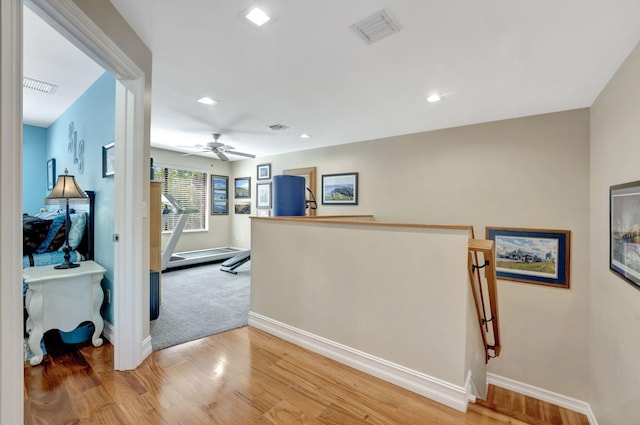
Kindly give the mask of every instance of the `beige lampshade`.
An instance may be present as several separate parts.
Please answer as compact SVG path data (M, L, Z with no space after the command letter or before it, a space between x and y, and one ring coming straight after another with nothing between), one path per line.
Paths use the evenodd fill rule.
M65 169L65 175L59 175L56 183L50 194L45 199L45 204L66 204L66 201L69 200L75 203L88 203L89 201L87 196L77 183L73 175L68 175L68 170Z

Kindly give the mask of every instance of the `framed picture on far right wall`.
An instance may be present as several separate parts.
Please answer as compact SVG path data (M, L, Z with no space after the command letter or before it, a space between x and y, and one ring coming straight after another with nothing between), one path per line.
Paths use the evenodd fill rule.
M640 289L640 181L610 186L610 230L609 234L610 240L610 269L635 287Z

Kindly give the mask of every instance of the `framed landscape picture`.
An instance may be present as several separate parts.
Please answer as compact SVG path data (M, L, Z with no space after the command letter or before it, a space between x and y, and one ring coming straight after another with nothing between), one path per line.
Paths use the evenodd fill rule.
M358 172L355 173L332 174L322 175L322 204L343 205L358 205Z
M211 215L229 215L228 200L228 176L211 175Z
M486 239L494 240L496 257L494 262L497 278L563 288L569 288L570 262L570 230L558 230L494 227L486 227Z
M235 178L234 183L234 195L235 199L251 198L251 177L242 177L240 178Z
M234 212L237 214L250 214L251 212L251 202L249 201L239 201L234 204Z
M610 240L610 269L631 284L640 289L640 181L612 186L610 188L610 230L609 234Z

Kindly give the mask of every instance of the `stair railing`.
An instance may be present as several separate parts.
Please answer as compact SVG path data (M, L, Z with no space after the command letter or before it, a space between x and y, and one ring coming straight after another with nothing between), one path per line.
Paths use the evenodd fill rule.
M486 240L470 239L468 246L469 254L468 271L479 324L486 355L485 361L499 356L501 350L499 328L498 303L497 296L495 263L495 252L493 240ZM484 270L484 280L481 275L481 270Z

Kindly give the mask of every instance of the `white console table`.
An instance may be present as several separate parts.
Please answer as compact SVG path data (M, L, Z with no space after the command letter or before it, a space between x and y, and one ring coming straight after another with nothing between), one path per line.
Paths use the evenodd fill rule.
M104 296L100 283L106 270L98 264L92 261L82 261L79 267L70 269L55 269L53 265L49 266L30 267L23 270L23 277L28 287L26 298L26 306L29 316L27 320L27 330L29 334L28 344L34 355L30 361L30 365L39 365L43 359L43 352L40 344L44 333L51 329L58 329L65 332L71 331L85 321L93 322L95 329L92 336L92 344L97 347L102 345L103 341L100 337L104 326L104 322L100 314L100 310Z

